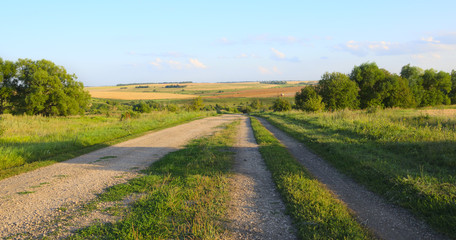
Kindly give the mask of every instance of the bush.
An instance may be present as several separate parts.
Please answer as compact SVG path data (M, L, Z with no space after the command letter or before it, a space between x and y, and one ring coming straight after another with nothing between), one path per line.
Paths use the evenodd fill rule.
M272 107L273 111L279 111L279 112L283 111L287 111L291 110L291 104L288 100L281 98L277 98L274 102Z
M150 113L151 111L151 107L147 104L143 102L138 103L133 106L133 111L141 113Z
M122 113L120 117L120 121L122 121L130 119L139 118L140 114L139 112L134 112L136 111L129 110L129 111Z
M322 103L322 97L319 95L317 93L314 86L309 86L304 88L303 89L302 87L301 92L297 92L295 96L296 108L302 110L306 111L315 112L324 109L324 103Z

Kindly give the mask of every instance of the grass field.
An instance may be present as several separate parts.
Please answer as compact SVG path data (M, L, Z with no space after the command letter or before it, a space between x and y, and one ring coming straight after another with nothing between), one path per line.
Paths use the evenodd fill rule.
M121 86L101 87L87 87L86 90L95 98L133 100L179 99L183 99L194 98L198 96L212 98L223 98L240 97L253 98L276 97L283 95L286 96L294 96L303 86L314 82L290 81L286 84L264 84L257 82L225 83L187 83L179 84L183 88L166 88L166 86L177 84L148 84ZM143 88L137 88L141 86Z
M260 147L260 152L282 196L286 203L288 212L293 218L295 227L297 228L300 239L370 239L372 237L357 221L344 204L335 198L325 186L309 174L305 168L293 158L286 148L267 130L265 129L257 119L251 118L255 137Z
M300 112L276 113L266 113L261 115L280 128L301 141L340 170L392 202L409 209L436 229L456 239L456 117L453 109L435 109L413 110L388 109L372 113L364 111L348 111L308 114Z
M233 122L224 130L211 137L195 140L184 149L167 155L146 170L146 176L135 179L126 184L114 186L100 196L99 201L118 201L134 193L140 193L141 197L132 206L123 219L113 224L98 224L81 230L69 239L220 239L226 232L224 225L229 201L229 182L234 154L229 149L233 144L238 122Z
M0 122L0 179L33 169L77 156L82 154L140 134L147 131L163 128L210 115L214 115L214 112L191 112L171 113L164 111L141 115L138 119L132 119L120 122L118 117L93 116L73 117L64 117L20 116L2 115Z

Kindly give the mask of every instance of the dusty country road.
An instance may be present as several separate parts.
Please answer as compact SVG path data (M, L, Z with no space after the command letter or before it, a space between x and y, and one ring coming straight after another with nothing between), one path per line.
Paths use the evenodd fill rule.
M15 238L39 237L46 233L56 216L63 210L76 205L80 205L94 198L106 188L113 185L124 182L138 175L138 171L148 166L168 153L184 146L189 140L212 134L219 129L216 127L240 118L240 115L225 115L221 116L206 118L166 129L150 133L144 136L89 153L76 158L6 179L0 181L0 238L2 239L8 236Z

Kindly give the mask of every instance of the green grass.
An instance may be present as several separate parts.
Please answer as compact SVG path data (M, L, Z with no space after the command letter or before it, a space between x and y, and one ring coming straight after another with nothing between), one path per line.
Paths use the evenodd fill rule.
M143 114L137 119L132 119L120 122L118 117L91 116L73 117L54 117L1 115L0 125L3 130L0 133L0 179L28 171L60 161L66 160L109 145L138 136L148 131L161 129L199 118L214 115L214 112L183 112L179 113L159 112L155 112L148 114Z
M136 193L139 197L128 210L122 220L112 224L97 224L78 231L71 239L219 239L225 232L224 225L229 199L229 179L233 162L233 152L229 150L232 145L236 131L237 121L213 136L192 141L185 149L168 154L145 171L145 176L132 180L125 184L117 185L98 197L100 201L117 201ZM122 210L115 210L115 212L122 212Z
M410 109L406 110L392 109L370 113L363 111L343 111L337 112L308 114L301 112L275 113L260 114L264 118L302 142L344 173L352 177L357 181L392 202L408 209L424 220L437 230L446 234L452 238L456 238L456 119L454 115L431 116L417 110Z
M358 223L345 205L334 197L324 186L308 173L306 169L294 159L288 151L269 131L265 129L257 119L251 118L253 130L258 143L260 146L260 152L282 196L285 200L289 214L293 217L294 223L297 228L300 239L368 239L372 236Z

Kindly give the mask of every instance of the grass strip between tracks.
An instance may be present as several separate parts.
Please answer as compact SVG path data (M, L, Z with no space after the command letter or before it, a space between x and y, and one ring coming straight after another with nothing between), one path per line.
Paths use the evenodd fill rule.
M257 119L251 117L251 122L257 142L260 146L260 152L280 192L286 203L288 213L292 216L295 225L298 231L298 236L302 239L369 239L372 235L358 223L345 205L334 197L332 193L313 177L308 172L305 168L296 161L288 151L269 131L265 129Z
M185 149L170 153L147 169L145 176L132 180L126 184L116 185L100 196L100 201L118 201L138 192L140 196L127 211L123 219L115 223L97 224L78 231L71 239L218 239L225 233L224 222L229 200L229 181L234 156L231 150L239 121L230 124L223 130L213 136L192 141Z

